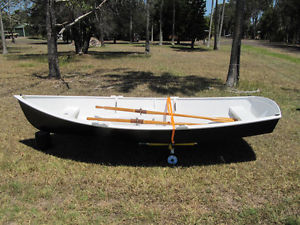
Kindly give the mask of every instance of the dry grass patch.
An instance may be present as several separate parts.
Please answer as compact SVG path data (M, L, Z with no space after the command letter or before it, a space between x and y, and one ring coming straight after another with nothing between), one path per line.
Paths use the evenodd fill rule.
M52 135L54 146L46 152L36 149L33 138L36 131L26 120L12 94L94 95L157 96L175 95L180 96L226 96L235 95L223 89L228 67L230 47L223 44L220 51L204 50L200 47L193 52L179 46L172 48L168 46L153 46L151 56L144 56L142 45L108 44L102 48L92 48L89 55L78 56L72 53L74 46L59 44L61 70L64 81L45 79L47 75L46 47L42 40L18 39L15 46L9 45L12 52L6 57L0 56L0 189L0 223L69 224L245 224L299 224L299 198L300 120L299 101L300 63L268 53L273 51L279 54L278 49L256 50L265 47L243 48L242 55L241 78L240 90L261 90L257 94L274 99L281 107L283 117L272 134L219 143L201 143L198 147L177 149L181 164L174 168L168 167L165 161L168 151L164 149L139 147L132 143L122 142L113 144L106 140L84 137Z

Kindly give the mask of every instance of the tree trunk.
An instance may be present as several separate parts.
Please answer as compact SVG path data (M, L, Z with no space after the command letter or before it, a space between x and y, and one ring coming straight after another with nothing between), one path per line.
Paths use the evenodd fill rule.
M91 37L91 35L90 34L86 34L84 37L82 51L85 55L86 54L88 53L89 45Z
M259 15L255 14L253 20L254 21L253 26L253 38L255 41L256 37L256 29L257 31L256 27L257 27L258 16Z
M85 24L79 23L72 27L73 37L75 44L75 50L76 54L83 55L81 54L86 54L88 53L90 38L91 38L91 34L88 28L87 28ZM100 41L102 45L103 40L103 36L104 35L100 36Z
M133 41L133 19L131 14L130 17L130 33L129 31L130 39L130 43L134 42Z
M209 33L207 45L208 49L210 46L210 41L212 26L213 13L214 9L214 0L212 0L211 13L210 18L210 22Z
M233 38L231 53L230 63L227 77L226 86L229 87L233 87L238 85L239 79L240 60L241 44L242 32L243 26L243 22L244 6L245 0L240 0L236 2L235 20L235 24Z
M2 12L0 8L0 28L2 43L2 54L8 54L6 42L4 31L4 29L2 17Z
M76 18L73 22L69 23L60 30L58 34L60 35L64 33L65 30L70 28L74 25L76 24L83 19L89 16L94 12L97 10L101 9L101 7L109 0L103 0L99 5L92 10Z
M131 44L133 41L133 22L132 7L132 1L129 3L131 3L130 6L130 17L129 32L129 40Z
M216 0L215 13L214 28L214 50L218 50L218 40L219 24L219 17L218 4L218 0Z
M104 47L105 44L104 39L103 33L101 33L100 38L101 47ZM114 38L114 44L116 44L116 38ZM91 38L90 36L89 38Z
M192 38L191 43L191 49L194 49L195 39L196 38Z
M163 43L163 32L162 28L163 24L162 26L163 20L162 22L163 18L163 8L164 0L161 0L160 11L160 16L159 27L160 31L159 34L159 45L162 45Z
M222 31L223 23L224 19L224 15L226 2L227 1L223 0L222 13L220 27L219 32L218 45L220 48L220 43Z
M49 73L48 77L50 78L54 78L59 79L61 78L59 67L58 59L57 46L57 36L55 28L56 20L54 6L54 1L56 0L47 0L46 25L47 33L48 61L49 69Z
M101 45L102 48L104 45L104 35L103 22L101 20L102 17L101 12L101 8L99 11L99 15L98 17L98 13L96 10L95 15L98 25L99 31L99 37L98 37L100 41ZM114 44L116 43L115 36L114 38Z
M149 34L149 22L150 18L149 11L149 1L151 0L147 0L146 5L146 39L145 50L145 54L149 54L150 52Z
M172 45L174 46L175 45L174 41L175 37L175 0L173 0L173 11L172 26Z
M154 40L154 33L153 24L152 22L151 31L151 41L153 44Z
M10 12L11 6L11 0L9 0L8 3L8 12L9 22L10 30L12 41L12 43L15 43L15 39L13 33L13 28L12 24L11 11Z
M79 23L77 24L72 27L72 31L73 37L75 48L75 52L76 54L80 54L81 56L82 52L82 48L83 44L81 41L81 36L80 29L80 25Z

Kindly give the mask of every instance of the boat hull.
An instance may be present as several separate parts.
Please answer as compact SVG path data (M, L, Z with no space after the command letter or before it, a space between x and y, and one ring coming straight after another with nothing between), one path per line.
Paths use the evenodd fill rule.
M123 129L107 127L93 126L86 124L78 123L57 117L43 112L21 101L18 101L28 121L35 127L40 130L52 133L69 134L75 134L104 136L115 136L132 139L141 142L170 142L172 130L145 130ZM238 124L230 126L223 126L195 129L176 129L175 136L175 142L179 143L186 142L197 142L221 139L258 135L272 132L278 122L279 118L274 119Z

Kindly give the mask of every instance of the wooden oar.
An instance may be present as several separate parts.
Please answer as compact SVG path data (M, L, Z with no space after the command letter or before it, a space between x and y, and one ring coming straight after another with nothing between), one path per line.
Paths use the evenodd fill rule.
M109 118L104 118L96 117L98 118L91 117L87 117L87 120L101 121L118 122L128 123L145 124L149 124L166 125L172 125L171 122L157 121L148 120L138 119L127 119ZM203 125L203 123L190 123L180 122L176 122L175 125Z
M118 111L131 112L143 114L147 114L162 115L169 115L169 113L165 112L153 111L140 109L122 108L118 107L102 106L96 106L96 108L100 109L113 110ZM184 117L194 118L201 119L209 120L217 122L223 122L221 123L228 122L234 122L235 120L231 118L221 117L207 117L201 116L189 115L183 114L173 113L173 116Z

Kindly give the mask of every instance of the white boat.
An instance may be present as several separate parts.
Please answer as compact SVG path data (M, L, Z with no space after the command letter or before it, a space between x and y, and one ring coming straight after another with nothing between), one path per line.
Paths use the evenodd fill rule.
M170 97L170 104L172 114L168 109L167 98L122 97L122 96L101 97L85 96L51 96L29 95L15 95L28 121L39 130L51 133L75 133L104 136L109 135L122 136L135 139L139 142L147 142L170 143L173 132L174 134L174 142L178 143L197 142L205 140L250 136L272 132L281 116L281 111L277 104L268 98L252 96L238 97L188 98ZM178 116L178 114L184 114L184 116ZM173 117L174 123L171 122ZM161 114L154 114L158 112Z

